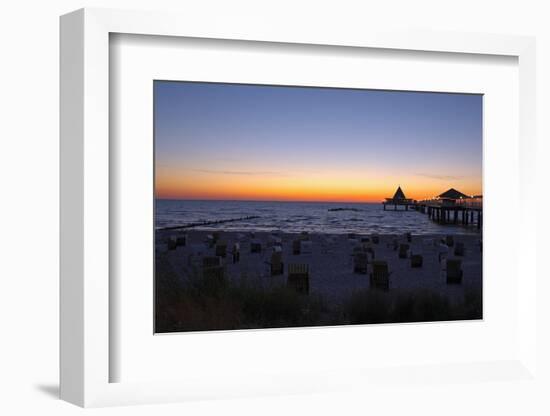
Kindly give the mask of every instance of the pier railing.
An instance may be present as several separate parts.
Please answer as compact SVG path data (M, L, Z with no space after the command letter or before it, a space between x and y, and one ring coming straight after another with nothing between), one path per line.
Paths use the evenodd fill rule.
M483 205L483 202L481 198L469 198L467 199L462 199L456 200L456 205L474 209L482 209Z
M440 199L424 200L418 201L417 205L422 205L434 207L458 207L479 210L483 209L483 203L481 198L467 198L465 199L450 200Z
M422 213L427 214L430 219L441 224L451 224L474 225L481 230L483 213L482 202L482 198L464 198L455 200L443 199L437 199L417 201L416 210Z

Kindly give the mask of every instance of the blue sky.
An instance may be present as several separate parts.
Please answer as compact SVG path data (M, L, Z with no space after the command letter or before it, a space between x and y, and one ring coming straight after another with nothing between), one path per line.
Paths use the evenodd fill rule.
M481 193L482 151L482 95L319 88L155 81L155 145L157 197L216 198L216 187L220 198L253 198L255 188L262 199L377 200L385 192L392 192L399 183L411 197L425 197L453 186L468 194ZM300 188L305 197L300 199Z

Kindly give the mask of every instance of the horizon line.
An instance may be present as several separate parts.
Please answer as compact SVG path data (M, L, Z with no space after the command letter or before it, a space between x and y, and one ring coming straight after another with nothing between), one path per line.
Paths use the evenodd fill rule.
M312 200L283 200L255 199L211 199L189 198L182 198L160 197L155 197L155 200L161 200L184 201L193 201L226 202L286 202L290 203L294 202L311 203L347 203L351 204L374 203L372 204L378 203L382 204L383 201L378 202L376 201L334 201Z

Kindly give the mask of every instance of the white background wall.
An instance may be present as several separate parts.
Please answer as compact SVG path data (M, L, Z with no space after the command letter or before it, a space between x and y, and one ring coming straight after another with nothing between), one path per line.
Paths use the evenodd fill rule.
M223 14L229 19L237 13L280 21L282 31L286 20L303 23L304 31L311 24L322 24L332 28L342 25L362 26L382 22L392 26L480 32L536 35L538 40L538 73L539 185L548 195L548 167L548 148L550 105L550 12L544 8L546 1L465 0L459 1L426 0L364 1L242 1L96 0L80 1L58 0L5 0L0 7L0 173L2 192L0 207L0 313L1 320L0 365L0 414L70 414L81 412L77 407L56 400L58 385L58 63L58 16L83 6L143 9L179 10L203 16L207 25L209 13ZM310 414L408 414L443 413L447 415L482 414L548 414L549 405L540 392L501 384L482 389L472 386L438 386L430 390L421 387L395 395L390 391L381 397L360 396L341 393L329 395L252 399L94 410L102 414L182 414ZM548 235L548 220L540 218L540 236ZM547 331L541 333L547 355L550 350ZM542 213L549 196L541 196L538 211ZM539 291L548 291L549 285L545 284Z

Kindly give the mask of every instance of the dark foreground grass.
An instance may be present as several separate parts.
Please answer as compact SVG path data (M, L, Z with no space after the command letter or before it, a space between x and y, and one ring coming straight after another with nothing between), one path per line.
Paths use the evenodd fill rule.
M446 296L436 292L427 290L385 292L367 289L355 292L343 307L344 320L352 324L394 323L413 322L447 321L452 320L469 320L482 318L482 307L481 290L478 294L472 290L466 290L463 302L451 303Z
M178 284L173 274L165 271L161 272L157 270L155 291L156 301L155 332L168 332L268 328L323 325L330 325L328 309L320 297L312 295L305 296L285 287L264 288L251 284L245 280L235 283L224 280L219 281L204 279L198 274L194 276L184 285Z
M482 306L481 291L466 290L463 303L451 304L446 296L432 291L392 291L386 292L368 289L357 291L342 305L329 305L318 296L312 295L301 295L286 287L264 288L250 283L245 280L235 283L224 280L205 280L198 273L185 284L180 284L169 268L157 263L155 294L155 316L156 332L170 332L270 328L362 324L412 322L482 319Z

